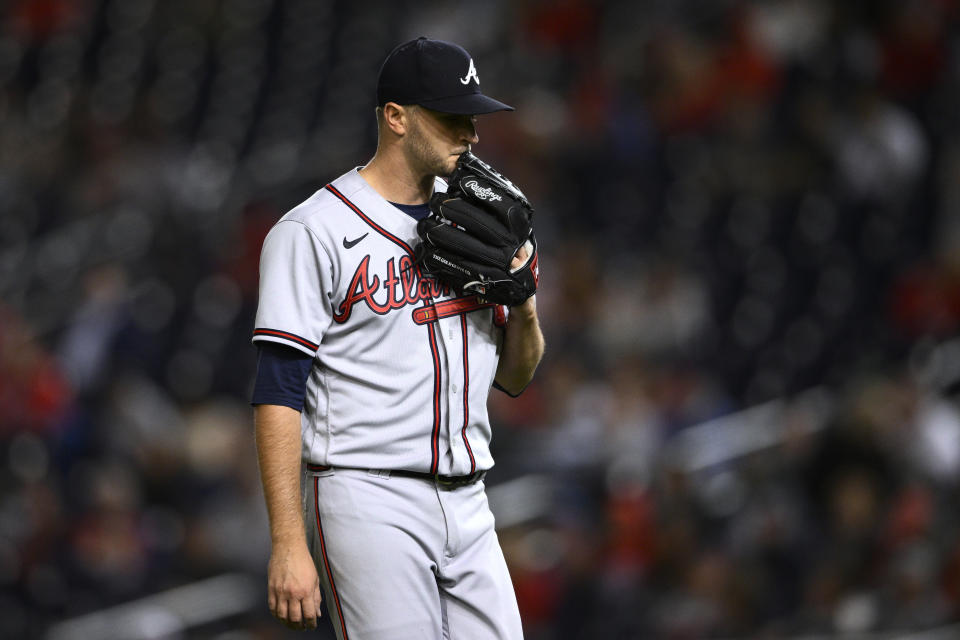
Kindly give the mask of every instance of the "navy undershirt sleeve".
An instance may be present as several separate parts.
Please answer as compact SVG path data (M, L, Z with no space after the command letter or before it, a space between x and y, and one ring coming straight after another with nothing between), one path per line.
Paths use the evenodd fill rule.
M286 406L299 411L303 410L307 381L314 358L294 348L270 342L259 342L258 347L258 355L257 372L251 405L266 404Z
M428 216L430 212L429 204L428 203L413 205L409 205L399 204L391 202L391 204L418 221Z

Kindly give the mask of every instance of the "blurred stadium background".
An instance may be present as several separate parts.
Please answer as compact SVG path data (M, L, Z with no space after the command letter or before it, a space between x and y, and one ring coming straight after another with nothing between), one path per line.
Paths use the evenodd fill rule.
M455 40L474 54L485 91L519 107L516 113L483 117L477 151L521 185L537 207L544 266L539 305L549 350L533 385L517 400L493 393L496 467L487 482L530 639L856 638L960 638L960 339L960 4L955 0L766 0L377 2L334 0L9 0L0 6L0 638L146 638L242 640L294 637L267 616L264 582L268 542L251 435L252 325L261 239L277 217L348 167L366 162L374 150L373 88L380 61L395 44L418 35Z

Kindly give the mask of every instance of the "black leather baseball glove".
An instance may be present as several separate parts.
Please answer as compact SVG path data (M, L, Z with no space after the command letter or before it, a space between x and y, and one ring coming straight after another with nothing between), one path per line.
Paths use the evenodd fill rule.
M488 302L513 306L522 303L535 293L538 281L537 245L532 226L533 209L523 193L507 179L468 151L460 156L455 171L449 178L447 192L434 194L430 202L431 214L419 222L417 229L422 242L416 248L416 261L442 282L448 284L460 295L476 294ZM522 265L511 269L511 262L522 246L528 254Z

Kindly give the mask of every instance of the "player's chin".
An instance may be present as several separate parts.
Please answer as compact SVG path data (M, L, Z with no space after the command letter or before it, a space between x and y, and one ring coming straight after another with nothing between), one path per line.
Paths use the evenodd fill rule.
M437 175L444 177L449 177L453 173L456 168L459 157L458 153L447 158L438 169Z

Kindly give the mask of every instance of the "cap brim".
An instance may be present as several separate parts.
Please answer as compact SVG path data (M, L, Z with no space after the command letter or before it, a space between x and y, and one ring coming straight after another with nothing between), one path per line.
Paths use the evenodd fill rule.
M467 115L485 114L500 111L513 111L514 107L479 93L427 100L417 102L423 107L444 113Z

